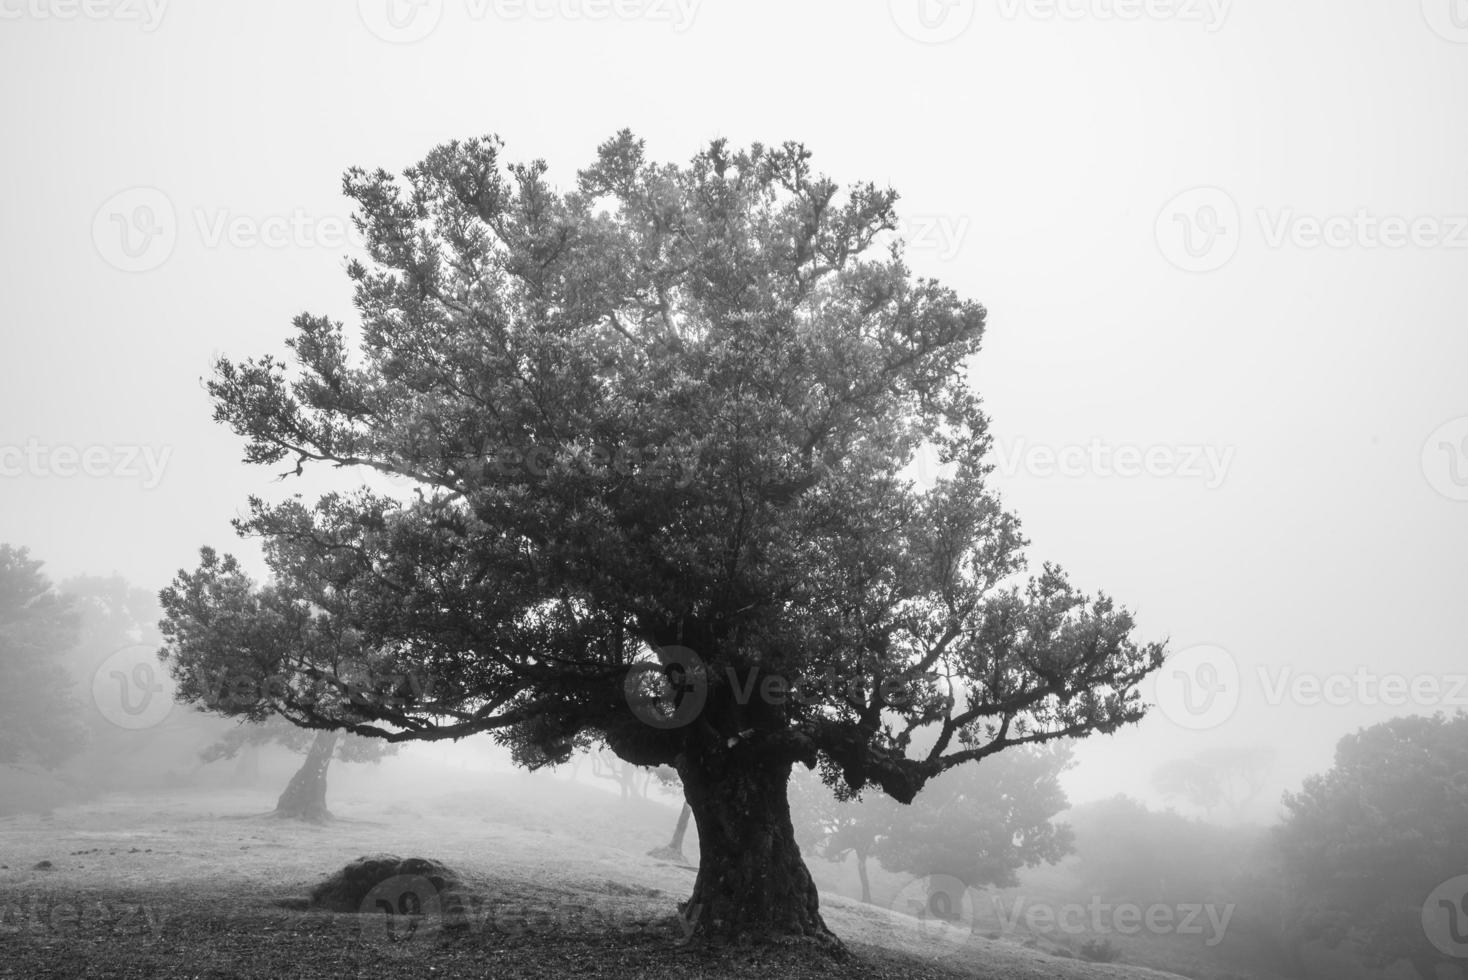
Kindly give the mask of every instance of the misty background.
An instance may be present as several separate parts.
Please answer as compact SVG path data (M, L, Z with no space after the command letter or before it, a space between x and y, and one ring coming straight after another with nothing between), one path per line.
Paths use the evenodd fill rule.
M1073 803L1124 793L1160 802L1150 776L1158 764L1214 746L1274 747L1277 761L1250 817L1271 820L1281 792L1327 766L1340 735L1391 716L1462 708L1468 498L1468 330L1468 134L1460 108L1468 77L1468 23L1448 0L1389 4L1275 3L878 3L415 4L363 3L103 4L98 16L36 2L5 4L0 56L13 83L4 105L0 391L0 540L29 547L52 578L114 573L155 592L206 543L235 552L258 574L263 564L227 527L249 494L314 493L320 479L282 483L240 463L240 443L211 417L201 382L215 356L274 351L301 310L352 319L344 260L357 249L338 177L350 165L401 170L426 146L476 133L499 132L512 159L546 158L552 181L565 187L599 141L628 125L658 158L684 160L710 139L806 142L820 171L897 188L911 266L986 304L991 324L974 376L993 419L998 487L1033 541L1032 556L1061 562L1083 587L1102 587L1135 610L1142 634L1168 637L1174 653L1210 644L1193 682L1237 679L1208 719L1157 711L1137 727L1082 742L1064 782ZM1418 684L1404 699L1373 695L1361 669ZM57 447L100 448L93 473L68 474ZM1128 446L1153 462L1125 476Z

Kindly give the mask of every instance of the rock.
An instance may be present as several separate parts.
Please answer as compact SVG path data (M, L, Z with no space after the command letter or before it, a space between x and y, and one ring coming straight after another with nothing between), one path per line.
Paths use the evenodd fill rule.
M400 913L421 910L424 914L437 913L449 919L463 915L466 897L458 874L435 860L415 857L404 858L391 854L379 854L359 858L317 885L310 893L309 908L332 912L378 914L384 910L384 903Z
M42 860L33 866L33 870L51 870L53 867L53 863L48 860Z

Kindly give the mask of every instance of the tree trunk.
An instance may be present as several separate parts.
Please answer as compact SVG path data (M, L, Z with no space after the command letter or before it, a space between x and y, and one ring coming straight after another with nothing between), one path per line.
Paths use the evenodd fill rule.
M233 781L237 786L252 787L257 785L260 777L259 748L255 743L245 744L238 757L233 774Z
M328 821L331 817L326 805L327 772L339 735L332 731L319 731L315 737L303 763L279 798L275 812L277 817L317 822Z
M670 844L648 851L649 855L666 860L670 860L687 863L682 849L691 811L686 801L682 807Z
M790 816L787 793L790 764L744 759L738 766L726 757L711 770L701 765L684 763L679 766L687 801L699 831L700 865L691 898L680 907L689 940L710 943L749 944L794 937L812 939L835 952L842 944L827 928L819 912L818 892L799 851Z
M855 853L857 860L857 866L861 887L861 899L863 903L871 904L871 896L867 864L867 856L864 850L858 849Z

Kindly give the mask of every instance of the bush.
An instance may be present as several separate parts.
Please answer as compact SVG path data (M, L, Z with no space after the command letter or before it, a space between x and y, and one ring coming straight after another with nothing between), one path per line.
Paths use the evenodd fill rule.
M1078 949L1081 957L1088 961L1102 963L1114 962L1120 958L1120 950L1107 938L1099 937L1083 941Z

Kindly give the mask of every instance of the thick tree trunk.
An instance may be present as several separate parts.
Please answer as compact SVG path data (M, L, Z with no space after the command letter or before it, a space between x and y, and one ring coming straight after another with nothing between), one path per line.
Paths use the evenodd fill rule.
M336 732L320 730L315 737L303 763L279 798L275 812L277 817L315 822L323 822L332 818L325 802L328 770L338 737Z
M687 800L699 832L700 862L692 896L681 908L689 941L746 944L798 937L814 940L836 952L842 948L838 939L827 929L820 914L817 889L800 854L790 816L787 793L790 764L745 760L737 767L727 757L712 769L686 764L679 766Z

